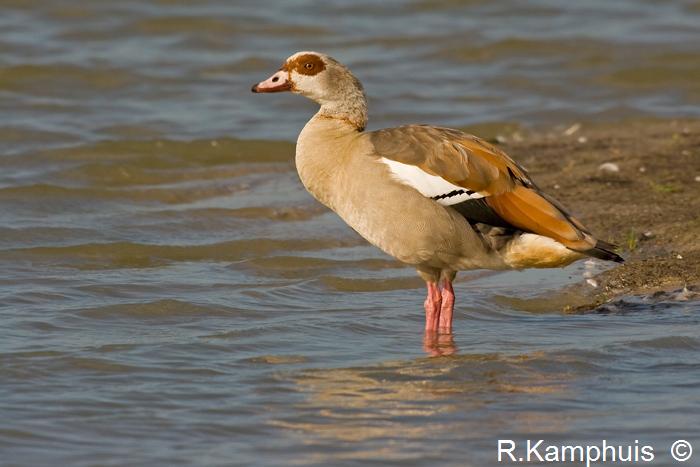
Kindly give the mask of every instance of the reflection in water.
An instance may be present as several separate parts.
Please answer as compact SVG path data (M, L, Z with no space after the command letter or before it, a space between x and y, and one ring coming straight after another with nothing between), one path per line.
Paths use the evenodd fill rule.
M454 335L451 333L442 333L435 331L425 331L423 339L423 350L432 357L445 356L449 356L454 354L458 351L454 341Z
M461 440L494 437L500 433L521 431L547 433L567 430L567 422L554 412L542 412L532 409L513 413L510 406L518 396L531 403L539 397L562 397L571 390L574 375L566 370L552 370L553 365L542 366L542 361L551 361L555 356L539 354L507 356L485 354L455 355L448 359L427 358L388 363L370 367L304 370L289 377L305 395L304 400L290 408L288 413L272 421L273 425L301 436L307 444L313 446L313 458L306 458L302 461L324 463L340 460L376 458L407 461L421 459L429 452L439 456L440 449L449 449ZM456 348L452 335L425 336L428 345L440 352Z

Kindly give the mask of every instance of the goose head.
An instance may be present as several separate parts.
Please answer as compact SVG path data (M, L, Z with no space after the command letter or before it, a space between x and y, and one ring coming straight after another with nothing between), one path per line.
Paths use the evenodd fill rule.
M364 129L367 120L366 111L366 100L362 85L349 69L336 60L329 56L321 53L309 51L298 52L287 58L281 68L265 80L255 84L252 88L253 93L269 93L290 91L308 98L318 103L321 107L319 115L332 118L337 118L348 121L359 130Z

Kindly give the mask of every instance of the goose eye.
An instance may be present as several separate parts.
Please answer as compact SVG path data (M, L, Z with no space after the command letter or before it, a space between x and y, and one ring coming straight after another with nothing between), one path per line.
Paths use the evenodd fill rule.
M315 66L311 63L308 62L304 64L304 67L309 70L310 70Z

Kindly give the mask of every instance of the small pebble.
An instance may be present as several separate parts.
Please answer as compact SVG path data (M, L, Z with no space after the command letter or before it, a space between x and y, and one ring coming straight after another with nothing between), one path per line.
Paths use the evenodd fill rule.
M682 255L678 254L677 254L676 258L680 260L683 259Z
M649 231L647 231L643 233L643 237L649 239L654 237L654 236L653 232Z
M583 144L587 142L587 138L583 136L582 136L577 139L578 143L579 143Z
M554 184L553 187L555 189L559 189L561 188L559 184Z
M505 136L501 135L497 135L495 138L497 142L502 144L506 142L507 142L507 138Z
M593 280L589 278L592 278L594 275L594 271L596 267L596 263L595 261L591 259L587 259L584 263L584 267L585 269L583 273L583 277L588 279L589 280Z
M642 166L643 167L641 167L638 169L640 173L644 173L646 172L646 168Z
M700 176L696 176L695 179L696 182L700 182Z
M618 165L614 163L610 162L607 162L602 164L598 167L598 171L606 174L619 173L620 170Z
M595 288L599 287L598 286L598 284L596 280L590 278L585 281L592 287Z
M563 132L564 135L569 136L573 135L575 133L581 128L581 124L577 123L571 126Z
M219 143L217 142L219 141L213 140L210 143L210 145L213 147L217 147Z
M686 150L682 150L681 153L684 156L688 156L690 155L690 151Z

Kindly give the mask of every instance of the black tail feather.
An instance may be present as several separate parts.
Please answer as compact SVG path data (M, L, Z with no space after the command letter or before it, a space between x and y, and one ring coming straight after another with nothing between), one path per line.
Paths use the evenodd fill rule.
M601 240L597 240L595 247L588 250L581 252L588 255L599 259L623 263L624 259L613 251L617 247L610 243Z

